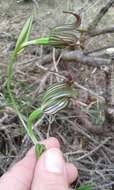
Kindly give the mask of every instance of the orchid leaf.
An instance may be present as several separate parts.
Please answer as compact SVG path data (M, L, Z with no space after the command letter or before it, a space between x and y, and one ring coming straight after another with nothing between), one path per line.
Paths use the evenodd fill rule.
M23 27L22 31L21 31L17 41L16 46L14 52L15 55L19 54L23 49L22 50L23 43L27 42L28 41L32 26L33 16L30 16L27 20Z
M91 185L87 185L89 184L81 186L78 188L75 189L77 190L92 190L92 189Z

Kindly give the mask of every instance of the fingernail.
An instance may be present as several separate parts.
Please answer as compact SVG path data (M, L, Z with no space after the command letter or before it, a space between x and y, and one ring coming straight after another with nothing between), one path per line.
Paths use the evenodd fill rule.
M48 172L61 173L63 173L64 169L64 160L61 153L59 149L55 148L54 148L47 150L47 151L45 155L45 167Z

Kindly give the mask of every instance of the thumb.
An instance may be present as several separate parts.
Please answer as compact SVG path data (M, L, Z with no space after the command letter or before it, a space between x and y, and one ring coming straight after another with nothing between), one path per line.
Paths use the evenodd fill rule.
M52 148L48 150L47 150L40 158L37 163L35 170L32 186L31 190L68 190L67 174L66 169L66 165L61 152L60 149L56 148Z

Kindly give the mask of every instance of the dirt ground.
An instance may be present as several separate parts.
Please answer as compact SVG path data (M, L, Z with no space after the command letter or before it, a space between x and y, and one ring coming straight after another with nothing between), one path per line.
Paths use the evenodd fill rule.
M13 0L1 0L0 3L0 176L7 171L9 167L24 156L27 151L32 145L31 140L27 137L26 133L15 112L7 102L8 96L7 91L4 90L5 83L7 76L7 67L10 60L10 54L14 47L20 31L27 18L34 12L33 28L31 34L31 39L48 35L51 28L58 25L72 21L72 16L63 14L64 9L79 13L82 19L82 28L87 27L100 9L109 0L39 0L38 7L30 1L26 2ZM72 186L73 189L81 184L91 184L93 190L112 190L114 187L114 127L99 130L104 121L104 110L102 102L96 97L92 95L90 96L88 92L82 89L77 89L78 93L77 101L84 104L96 102L87 109L82 106L80 107L74 99L72 103L63 111L54 115L53 117L47 116L39 125L35 124L35 129L34 129L39 141L53 135L55 137L60 141L62 150L66 160L76 165L79 171L79 178ZM40 103L40 99L39 94L47 88L48 84L51 84L56 81L62 80L48 71L41 69L38 65L44 57L54 53L53 47L46 47L40 46L38 47L32 47L28 48L18 57L17 62L14 68L14 78L12 83L12 87L21 112L27 117ZM73 63L67 67L72 74L75 81L87 88L92 90L97 94L102 95L105 87L104 78L104 73L95 68ZM86 50L92 50L103 45L113 45L114 39L112 33L111 35L107 34L91 40L86 44ZM112 7L101 21L98 27L109 26L113 24L114 16L114 7ZM46 63L42 66L47 68L56 70L64 73L64 63L60 63L55 69L53 61L50 63Z

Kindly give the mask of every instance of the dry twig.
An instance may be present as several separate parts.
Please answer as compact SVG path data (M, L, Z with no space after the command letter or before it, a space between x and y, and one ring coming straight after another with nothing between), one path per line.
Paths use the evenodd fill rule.
M109 0L106 4L99 12L95 18L89 26L88 28L88 32L89 30L90 32L94 30L99 23L102 18L113 4L114 2L114 0Z

